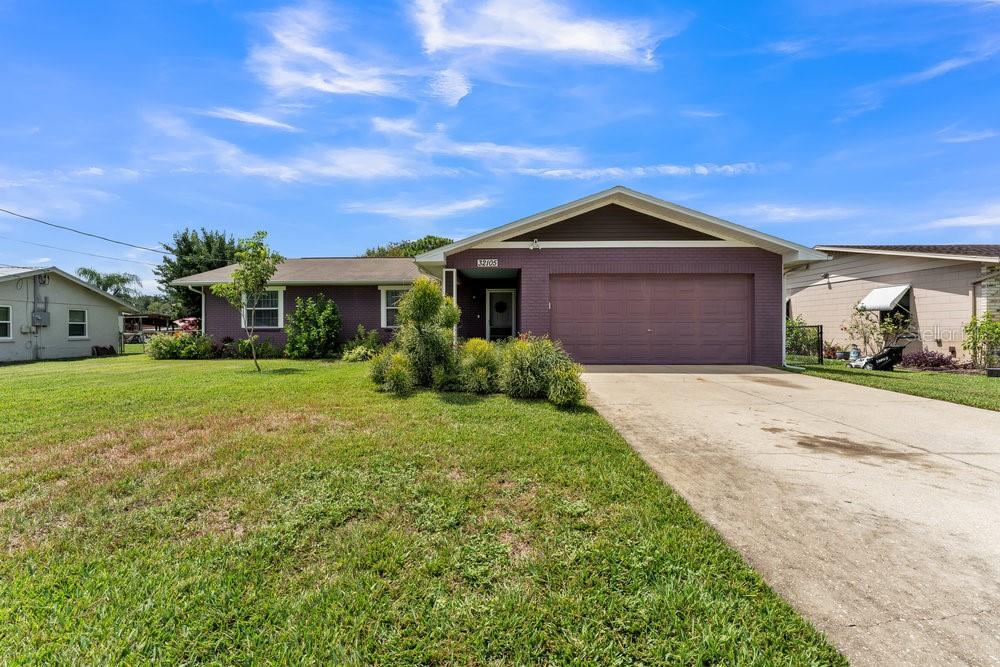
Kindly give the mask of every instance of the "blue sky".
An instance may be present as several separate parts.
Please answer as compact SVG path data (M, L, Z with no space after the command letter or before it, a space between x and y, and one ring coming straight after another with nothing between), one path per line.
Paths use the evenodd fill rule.
M417 0L349 2L130 1L97 3L0 0L0 206L140 244L156 244L184 226L221 229L240 237L262 228L285 256L352 255L378 243L432 233L460 237L611 186L621 184L802 243L1000 242L1000 2L993 0L786 2L600 2L596 0ZM156 257L0 215L0 263L135 271L149 281ZM131 264L29 245L25 241L122 258Z

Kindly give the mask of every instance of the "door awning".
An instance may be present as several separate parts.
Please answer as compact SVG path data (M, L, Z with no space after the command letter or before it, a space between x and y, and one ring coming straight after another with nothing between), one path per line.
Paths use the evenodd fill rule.
M900 302L910 288L910 285L905 285L890 286L873 289L858 305L857 309L863 311L892 311Z

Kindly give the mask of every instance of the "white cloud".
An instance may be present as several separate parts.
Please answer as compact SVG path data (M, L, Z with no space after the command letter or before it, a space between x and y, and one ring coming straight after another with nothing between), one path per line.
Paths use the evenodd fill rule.
M965 215L941 218L920 226L920 229L974 228L991 227L1000 227L1000 202L981 207L978 211Z
M306 91L316 91L333 94L392 95L398 92L397 85L388 71L382 68L357 62L342 53L323 46L321 40L331 27L328 17L318 6L286 8L264 15L264 26L272 41L265 45L253 47L249 59L249 67L266 85L279 94L288 95Z
M438 98L450 106L454 106L471 91L471 85L466 76L457 70L449 68L438 72L430 81L430 89L433 96Z
M955 71L986 60L996 54L998 46L988 45L987 47L962 55L940 61L922 70L855 88L851 94L852 100L847 104L843 113L835 121L843 121L881 108L886 94L892 89L910 86L933 80Z
M285 182L298 182L337 179L361 180L397 178L409 178L428 173L452 173L448 170L420 163L405 155L388 149L344 147L315 147L306 153L282 158L268 158L249 153L232 143L195 131L177 117L164 114L150 116L148 120L153 127L174 140L177 145L173 150L159 154L155 158L175 165L175 170L189 172L196 171L209 161L218 172L260 177Z
M37 257L39 258L28 259L24 260L25 264L31 266L35 266L46 265L52 261L52 257Z
M679 115L690 118L703 119L716 118L724 116L723 112L701 109L684 109L679 112Z
M806 40L783 40L767 44L763 47L765 51L785 55L794 55L803 52L809 48L810 42Z
M740 217L769 222L789 222L842 219L857 215L858 211L847 207L820 205L797 205L766 203L759 203L746 206L731 208L728 213L733 217Z
M416 139L413 148L417 152L433 155L444 155L478 160L484 162L494 162L501 161L523 167L534 164L563 164L579 162L582 158L578 149L570 147L497 144L493 142L462 142L453 140L445 134L443 126L438 126L434 132L420 131L412 119L389 119L377 117L372 119L374 130L386 134L404 135Z
M410 219L423 219L428 220L448 217L484 208L492 203L490 199L483 197L476 197L463 200L433 204L415 204L396 200L377 202L360 202L350 203L344 207L349 210L386 216L395 218Z
M71 172L72 175L79 177L92 176L97 177L104 176L105 170L99 167L91 166L91 167L75 170Z
M666 164L631 167L573 168L520 168L512 170L518 174L552 179L569 180L603 180L625 178L638 178L662 176L678 176L741 175L755 173L759 168L757 164L750 162L743 163L721 164L670 165Z
M261 126L288 131L298 131L295 127L286 123L252 112L225 107L215 107L215 108L197 112L201 115L218 118L236 121L242 123Z
M937 132L938 141L944 143L968 143L981 141L991 139L1000 136L1000 132L991 129L964 131L955 130L954 127L948 127Z
M648 22L598 19L575 16L567 7L551 0L486 0L473 5L443 0L415 0L413 13L426 51L432 53L468 49L508 49L528 52L570 55L584 60L632 65L651 65L654 61L654 51L658 42Z

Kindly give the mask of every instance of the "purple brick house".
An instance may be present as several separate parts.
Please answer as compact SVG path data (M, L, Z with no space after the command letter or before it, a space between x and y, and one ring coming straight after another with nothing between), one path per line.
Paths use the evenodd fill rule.
M282 343L284 314L294 307L295 298L322 292L337 302L344 320L343 336L350 336L359 323L391 335L397 300L418 275L431 275L463 310L457 336L496 339L524 332L558 338L579 362L621 364L780 364L783 360L785 270L829 258L820 252L619 186L467 238L411 259L313 258L286 260L274 277L272 295L256 317L263 336ZM216 338L242 336L241 314L210 293L206 286L226 279L231 266L175 281L203 292L203 329Z

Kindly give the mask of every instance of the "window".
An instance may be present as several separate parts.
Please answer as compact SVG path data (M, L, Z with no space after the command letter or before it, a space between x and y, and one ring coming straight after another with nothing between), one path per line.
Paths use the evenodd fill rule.
M86 338L88 335L87 310L78 309L70 309L68 312L68 336L71 338Z
M269 290L259 297L255 306L247 302L243 318L246 328L279 328L283 326L282 317L282 291L276 290Z
M12 339L12 306L0 305L0 340L8 339Z
M390 286L386 287L380 287L382 297L381 310L381 326L384 328L394 328L398 326L397 321L399 302L409 289L409 286Z

